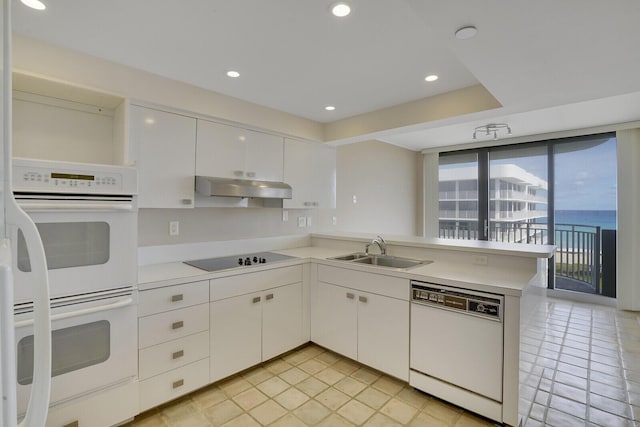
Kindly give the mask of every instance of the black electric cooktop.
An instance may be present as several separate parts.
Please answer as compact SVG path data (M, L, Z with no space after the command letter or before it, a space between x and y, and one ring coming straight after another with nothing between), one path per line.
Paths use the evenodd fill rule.
M232 256L186 261L184 263L197 268L207 271L215 271L233 268L257 265L268 264L274 262L295 258L296 257L270 252L256 252L258 253L242 254Z

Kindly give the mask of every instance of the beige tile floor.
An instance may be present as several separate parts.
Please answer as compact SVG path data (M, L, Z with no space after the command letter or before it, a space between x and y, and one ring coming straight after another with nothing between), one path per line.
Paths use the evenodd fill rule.
M637 313L621 311L608 307L575 303L563 300L548 299L537 307L529 324L522 332L521 347L520 400L519 411L523 418L525 427L550 426L566 427L579 426L600 426L607 427L640 425L640 318Z
M205 426L245 427L262 426L285 427L311 426L328 427L357 426L427 426L432 427L492 426L490 421L413 389L408 385L313 344L309 344L257 367L140 415L128 427L166 426L177 427ZM636 315L606 307L550 299L538 308L529 327L523 332L520 410L525 426L634 426L634 419L640 420L640 326Z

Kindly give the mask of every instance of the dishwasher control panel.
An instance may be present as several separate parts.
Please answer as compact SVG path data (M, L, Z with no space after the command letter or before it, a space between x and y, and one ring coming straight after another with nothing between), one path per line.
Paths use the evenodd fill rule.
M502 296L487 294L473 291L457 290L458 289L422 282L412 281L411 285L412 295L412 302L425 305L431 305L453 310L460 311L500 321L502 318Z

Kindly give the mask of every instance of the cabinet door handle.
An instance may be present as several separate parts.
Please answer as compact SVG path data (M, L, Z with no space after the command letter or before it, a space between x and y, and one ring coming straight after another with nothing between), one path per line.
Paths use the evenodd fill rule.
M266 300L270 300L274 298L274 295L272 294L267 294L266 296Z
M172 328L173 330L181 328L184 326L184 322L182 321L179 321L172 323Z
M349 299L354 299L355 297L356 296L352 293L348 293L350 292L346 293L346 297Z
M181 199L181 204L186 205L191 205L192 203L192 199L188 198L183 198L185 199Z
M259 302L261 301L261 297L257 296L259 297L254 297L252 301L254 304Z
M244 171L238 170L236 170L233 172L234 176L240 177L244 176Z
M173 353L172 354L172 359L175 359L173 360L180 358L184 356L184 350L180 350Z
M368 300L367 297L363 296L359 296L359 301L363 303L367 303Z
M184 385L184 381L185 380L181 379L176 381L172 384L173 389L179 388L180 387Z
M171 298L171 302L178 302L183 301L183 294L178 294L176 295L172 295Z
M246 176L252 178L256 176L256 173L254 172L248 172L247 171Z

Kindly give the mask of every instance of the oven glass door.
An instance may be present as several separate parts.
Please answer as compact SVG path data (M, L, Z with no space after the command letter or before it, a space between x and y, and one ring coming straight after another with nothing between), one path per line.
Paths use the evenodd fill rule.
M137 376L137 329L130 326L136 324L135 296L131 295L123 296L67 306L52 310L52 373L51 404L129 380ZM18 395L18 409L20 414L25 412L28 401L32 379L33 365L33 331L31 325L20 325L30 322L17 320L31 315L18 315L16 323L16 348Z
M48 265L51 294L51 298L55 298L129 286L135 283L137 271L136 248L136 234L137 226L135 211L86 211L84 212L28 212L38 227L44 246ZM17 243L14 248L15 302L19 303L32 300L31 281L29 277L31 269L28 253L20 230L15 230L15 236L12 240Z

